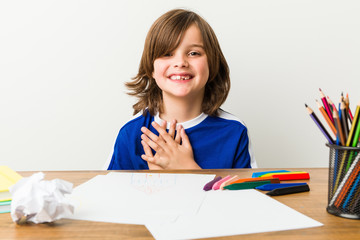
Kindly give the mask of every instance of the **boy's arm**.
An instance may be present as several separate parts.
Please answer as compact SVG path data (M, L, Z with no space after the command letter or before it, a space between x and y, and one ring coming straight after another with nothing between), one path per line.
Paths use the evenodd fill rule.
M110 163L108 167L108 170L132 170L135 168L134 167L131 161L130 162L131 157L129 152L128 143L129 140L125 131L120 131L118 135L114 146L114 150Z
M247 129L243 130L245 131L242 131L240 136L239 139L237 150L233 165L233 168L251 168L251 160L249 144L249 138L247 133Z

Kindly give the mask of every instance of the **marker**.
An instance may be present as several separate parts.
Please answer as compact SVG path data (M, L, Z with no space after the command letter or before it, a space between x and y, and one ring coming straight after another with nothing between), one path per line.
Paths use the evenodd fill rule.
M274 178L279 178L280 181L285 180L305 180L310 179L310 177L309 173L296 173L292 174L288 174L278 175L273 175Z
M262 175L261 177L271 177L275 175L285 175L289 174L302 173L306 173L308 172L300 171L293 171L291 172L274 173L270 173Z
M253 189L256 187L266 184L270 184L271 183L270 180L265 181L249 182L237 183L225 186L224 189L233 190Z
M264 177L250 178L238 179L230 182L230 184L239 183L245 182L249 182L262 181L275 179L271 176L268 177ZM278 178L277 180L279 180Z
M211 190L213 185L218 181L222 179L222 177L220 176L215 177L214 179L207 183L205 185L203 188L203 190L207 191Z
M212 187L212 190L218 190L223 182L224 182L231 178L231 176L229 175L216 182L214 184Z
M276 184L267 184L257 187L256 188L256 189L264 191L269 191L280 188L291 187L296 186L305 185L308 183L280 183Z
M252 175L253 178L260 177L265 174L269 173L273 173L286 172L291 172L287 170L274 170L272 171L256 172L255 171Z
M223 190L225 186L229 185L231 182L236 180L237 178L238 180L238 176L236 175L231 178L227 180L220 185L220 189Z
M266 195L272 196L276 196L288 194L294 193L305 192L310 191L310 189L308 185L306 184L307 185L303 185L288 187L275 189L271 191L266 193Z

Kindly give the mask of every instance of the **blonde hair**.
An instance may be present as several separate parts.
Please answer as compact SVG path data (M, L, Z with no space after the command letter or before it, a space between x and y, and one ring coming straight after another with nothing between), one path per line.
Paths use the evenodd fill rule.
M144 48L137 75L130 81L125 84L129 90L128 94L138 98L138 102L133 105L134 115L142 110L145 115L146 109L152 116L158 112L162 112L162 93L152 76L154 69L154 60L176 49L186 31L194 22L198 27L201 33L209 68L209 78L205 87L204 98L202 104L202 111L209 115L218 115L217 111L227 98L230 88L230 84L229 69L225 58L222 52L216 36L210 25L204 19L194 12L182 9L174 9L162 15L154 22L149 31L146 38Z

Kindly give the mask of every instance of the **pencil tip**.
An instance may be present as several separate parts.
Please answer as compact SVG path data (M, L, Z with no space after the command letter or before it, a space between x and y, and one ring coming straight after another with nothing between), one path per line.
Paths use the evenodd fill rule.
M320 87L319 90L320 91L322 91Z
M343 97L343 92L341 92L341 96Z
M309 107L308 106L305 102L305 107Z

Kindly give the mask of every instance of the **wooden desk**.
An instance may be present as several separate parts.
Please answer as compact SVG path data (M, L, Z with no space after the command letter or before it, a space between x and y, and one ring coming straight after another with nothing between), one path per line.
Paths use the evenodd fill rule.
M355 220L347 219L331 215L326 212L328 184L328 168L323 168L307 169L304 168L300 169L288 169L291 170L306 171L310 173L311 178L308 182L311 192L300 193L274 197L275 199L296 210L324 224L324 226L320 227L295 230L282 231L243 235L224 237L215 239L243 239L270 240L322 239L326 240L333 239L360 239L360 220ZM154 239L149 231L142 225L131 225L62 219L50 224L32 224L18 225L12 222L9 212L8 214L0 214L0 239L91 239ZM107 171L50 171L45 173L46 179L50 180L56 178L60 178L72 182L76 186L86 181L99 174L106 174ZM231 169L227 170L205 170L183 171L167 171L171 173L196 173L207 174L214 173L221 176L238 174L241 178L251 177L252 172L257 171L264 171L272 169ZM23 176L29 176L34 172L18 172Z

